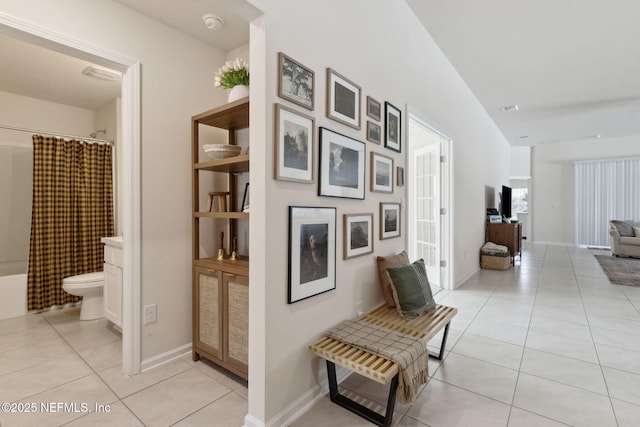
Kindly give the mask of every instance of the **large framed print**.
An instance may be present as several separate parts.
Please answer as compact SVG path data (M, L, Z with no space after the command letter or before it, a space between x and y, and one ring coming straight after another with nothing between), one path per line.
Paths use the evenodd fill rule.
M391 104L385 101L385 147L398 152L401 152L401 129L402 125L401 116L401 111Z
M276 103L275 112L275 166L274 179L308 183L314 182L314 148L315 120L311 117L300 113Z
M400 212L400 203L380 203L380 238L381 240L400 236L400 221L401 217Z
M336 281L336 208L330 207L305 207L289 206L289 269L288 300L289 304L335 289Z
M367 254L373 252L373 214L345 214L343 217L343 259L347 259Z
M314 96L315 92L314 83L314 71L304 66L281 52L278 54L278 96L310 110L314 110Z
M327 117L346 125L356 129L360 129L361 88L357 85L328 67L327 69Z
M365 143L343 135L320 126L319 182L318 191L319 196L337 197L357 199L365 199Z
M370 183L372 192L376 192L393 193L393 188L394 166L392 158L373 152L371 154L371 172Z

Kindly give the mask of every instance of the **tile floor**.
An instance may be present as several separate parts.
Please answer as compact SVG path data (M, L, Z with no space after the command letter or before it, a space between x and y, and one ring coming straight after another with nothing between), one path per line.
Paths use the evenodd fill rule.
M640 288L610 285L590 250L571 247L529 244L515 268L504 271L481 270L455 291L439 291L435 300L460 309L451 326L445 361L429 363L432 378L412 405L397 405L393 426L637 426L640 420ZM49 402L54 410L56 402L90 403L89 414L82 406L73 411L25 414L0 413L1 427L19 426L242 426L247 404L247 387L241 379L226 376L214 366L185 357L130 378L120 372L120 337L105 321L77 322L77 307L0 321L0 402ZM323 398L291 427L364 426L372 425ZM372 407L380 410L386 399L387 389L354 374L342 383L343 393L364 396ZM95 403L109 407L110 412L95 410Z

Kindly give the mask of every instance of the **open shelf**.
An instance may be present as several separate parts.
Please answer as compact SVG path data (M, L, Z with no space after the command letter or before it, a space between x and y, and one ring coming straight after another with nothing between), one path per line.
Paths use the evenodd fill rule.
M225 219L249 219L249 213L241 212L195 212L193 217L202 218Z
M194 169L199 170L204 170L216 172L233 173L241 173L249 171L249 154L245 154L241 155L217 160L211 160L194 164Z

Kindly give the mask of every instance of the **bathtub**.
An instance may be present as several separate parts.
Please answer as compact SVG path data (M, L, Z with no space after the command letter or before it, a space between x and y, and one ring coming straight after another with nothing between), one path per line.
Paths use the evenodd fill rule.
M26 262L22 263L0 263L0 320L21 316L27 314L27 283Z

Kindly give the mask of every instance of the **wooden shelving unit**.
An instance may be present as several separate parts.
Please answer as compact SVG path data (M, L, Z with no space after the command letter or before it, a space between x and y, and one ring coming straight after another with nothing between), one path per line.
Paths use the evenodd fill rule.
M249 99L245 98L202 113L192 117L192 228L193 280L192 287L193 309L193 361L203 357L246 379L248 374L248 307L249 263L247 257L238 257L234 260L229 259L230 254L227 247L224 259L220 260L211 256L201 256L200 221L227 220L229 233L227 241L232 242L237 234L237 221L249 220L249 213L234 211L237 207L237 174L248 173L250 162L248 154L218 160L200 159L201 142L199 133L201 125L210 126L227 130L228 144L237 145L236 132L249 127ZM227 174L227 188L219 189L229 193L228 212L200 211L200 174Z

